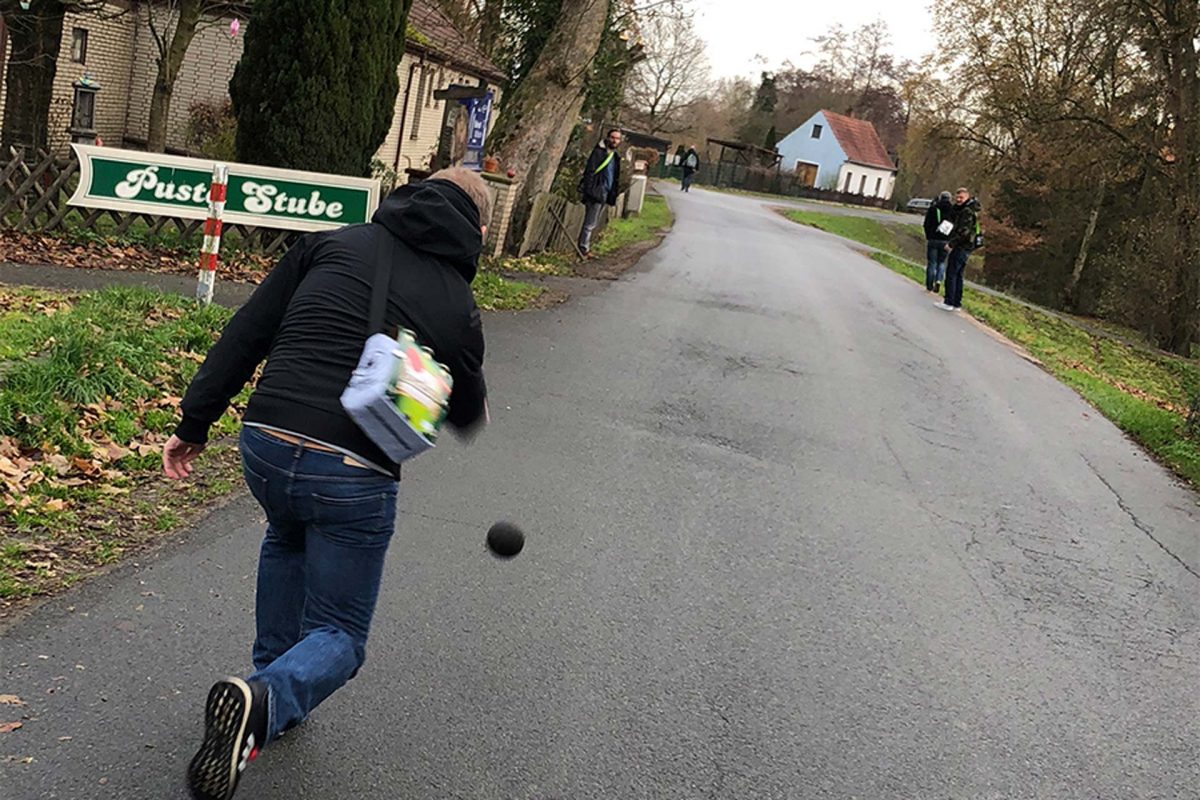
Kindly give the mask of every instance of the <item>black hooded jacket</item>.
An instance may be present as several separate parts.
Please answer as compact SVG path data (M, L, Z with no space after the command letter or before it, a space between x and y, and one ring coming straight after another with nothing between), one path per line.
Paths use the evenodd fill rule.
M615 206L619 194L621 159L620 154L609 150L602 142L594 148L587 161L580 182L579 190L583 202L589 204L604 204ZM606 191L603 166L612 153L613 179L612 185Z
M245 421L272 426L343 448L373 463L399 469L367 438L341 407L340 397L358 361L366 338L372 285L380 249L380 237L392 237L392 265L385 328L408 327L453 374L448 423L460 428L472 426L482 415L486 390L482 369L484 345L480 316L471 288L482 246L479 212L462 189L446 181L427 181L398 188L382 202L371 222L304 236L291 248L226 327L219 341L213 346L182 400L183 419L175 432L182 440L194 443L206 442L209 427L221 416L264 358L268 360L246 410Z
M938 226L945 220L953 221L955 209L952 200L943 200L939 198L930 206L925 215L924 222L925 237L927 241L935 241L944 242L949 239L949 234L942 234L937 231Z

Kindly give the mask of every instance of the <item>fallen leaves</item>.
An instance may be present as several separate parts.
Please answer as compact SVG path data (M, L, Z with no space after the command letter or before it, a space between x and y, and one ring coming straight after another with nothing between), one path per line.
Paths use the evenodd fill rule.
M0 723L0 734L12 732L23 727L23 723L19 721L15 721L11 722Z
M19 696L10 694L0 694L0 705L19 706L27 705Z
M0 232L0 261L23 264L45 264L78 268L183 274L194 275L198 267L198 257L180 249L168 249L99 240L79 242L51 235L5 230ZM274 264L278 257L231 250L221 253L219 279L255 283L260 283ZM53 311L54 307L48 303L45 310Z

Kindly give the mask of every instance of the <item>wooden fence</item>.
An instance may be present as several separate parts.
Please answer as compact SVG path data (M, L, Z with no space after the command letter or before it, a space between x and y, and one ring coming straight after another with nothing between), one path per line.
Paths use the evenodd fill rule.
M182 245L198 245L202 238L203 221L160 215L74 207L66 203L79 183L79 164L73 153L68 159L57 159L40 150L36 160L28 161L22 151L10 150L7 161L0 167L0 227L32 232L75 234L85 232L103 237L133 235L148 241L171 239ZM269 255L282 252L302 234L297 232L249 225L227 224L223 231L223 246Z
M518 252L519 256L546 251L563 252L574 252L585 214L585 206L581 203L572 202L559 195L547 192L538 195L534 201L527 226ZM598 235L607 225L611 214L619 215L623 207L625 195L620 195L616 208L605 206L593 236Z

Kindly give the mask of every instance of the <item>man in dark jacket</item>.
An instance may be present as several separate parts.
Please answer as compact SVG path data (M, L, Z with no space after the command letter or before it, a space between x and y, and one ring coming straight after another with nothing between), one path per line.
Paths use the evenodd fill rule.
M621 142L621 132L617 129L610 129L607 134L605 140L597 144L586 163L579 187L582 201L585 206L585 219L579 236L578 245L580 252L585 256L589 255L592 234L599 222L600 215L605 205L615 206L619 190L621 157L617 151Z
M204 742L187 771L194 797L225 800L233 795L242 771L264 745L306 718L309 712L356 674L363 662L386 552L394 527L400 468L357 427L339 403L366 340L372 290L379 258L391 260L392 274L387 293L385 329L408 328L451 371L453 382L447 422L467 433L486 417L486 389L482 369L485 345L472 287L491 201L486 186L475 172L450 168L421 183L400 187L383 201L372 222L305 236L293 246L228 324L184 395L181 422L163 451L164 472L173 480L189 476L193 459L203 450L210 429L265 357L266 365L246 409L240 444L246 482L269 520L258 567L253 675L217 681L207 696Z
M944 301L937 306L943 310L954 311L961 307L962 301L965 268L971 251L975 248L976 238L979 231L978 216L981 207L977 199L972 198L967 188L959 188L955 195L954 225L948 241L942 248L949 254Z
M695 173L699 170L700 162L698 155L693 145L689 147L682 161L682 182L681 180L682 191L689 192Z
M952 227L953 205L950 192L943 191L927 211L924 220L924 229L927 245L926 290L936 293L940 292L940 286L945 277L947 258L945 246L949 238L949 231Z

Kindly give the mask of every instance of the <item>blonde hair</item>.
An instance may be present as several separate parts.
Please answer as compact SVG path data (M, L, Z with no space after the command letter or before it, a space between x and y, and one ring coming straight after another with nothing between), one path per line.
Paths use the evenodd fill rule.
M486 183L477 172L461 167L451 167L437 171L427 179L432 180L442 180L453 184L462 189L475 204L479 213L481 226L486 226L490 224L492 211L492 194Z

